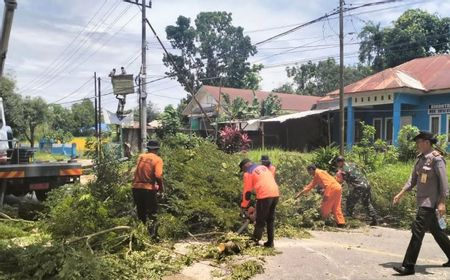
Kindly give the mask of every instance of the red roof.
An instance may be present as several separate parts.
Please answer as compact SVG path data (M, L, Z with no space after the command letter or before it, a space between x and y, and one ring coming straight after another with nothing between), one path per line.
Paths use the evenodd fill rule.
M304 111L310 110L316 104L320 97L300 95L294 94L280 93L260 91L258 89L255 93L257 98L260 103L267 98L269 94L273 94L279 97L280 99L282 110L299 112ZM214 97L218 101L221 92L229 95L231 100L240 97L244 100L250 103L253 101L253 90L211 86L204 85L199 91L204 91L208 93Z
M395 89L408 88L426 92L439 90L450 89L450 55L438 55L436 56L414 59L396 67L390 68L365 78L347 86L343 89L345 94L354 94L373 91ZM337 90L327 94L333 96L339 94Z

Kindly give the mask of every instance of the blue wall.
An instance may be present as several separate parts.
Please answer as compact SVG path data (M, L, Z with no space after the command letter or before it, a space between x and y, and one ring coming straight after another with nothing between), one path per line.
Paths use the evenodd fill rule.
M431 130L430 123L430 116L428 112L429 105L446 104L450 104L450 91L449 93L429 95L427 94L418 95L403 93L396 93L394 97L394 104L381 105L377 105L370 108L353 107L354 115L354 120L361 120L368 124L373 125L373 118L382 118L383 124L383 129L382 134L384 139L386 138L385 131L385 118L393 118L394 131L393 132L393 140L396 141L398 133L400 129L400 118L406 116L412 116L412 125L416 126L421 130ZM335 112L333 115L334 119L333 126L337 129L333 129L332 141L339 143L339 113ZM440 134L450 133L447 129L447 120L450 115L450 114L440 114L441 118L441 125ZM351 132L354 136L354 127L349 130L347 130L347 138ZM349 118L348 110L345 118ZM346 102L351 106L352 102ZM350 145L353 141L347 141ZM397 110L398 114L393 114ZM354 121L350 124L354 126Z

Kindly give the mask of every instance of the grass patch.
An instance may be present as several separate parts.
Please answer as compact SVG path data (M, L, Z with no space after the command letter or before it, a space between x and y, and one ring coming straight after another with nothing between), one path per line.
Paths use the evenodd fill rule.
M70 159L70 157L65 155L53 154L41 151L36 151L38 152L34 153L33 160L36 161L51 162L62 161L66 161Z

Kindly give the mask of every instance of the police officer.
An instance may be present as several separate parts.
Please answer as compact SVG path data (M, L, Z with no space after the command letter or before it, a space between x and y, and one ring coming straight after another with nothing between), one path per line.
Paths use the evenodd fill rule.
M264 243L264 247L274 247L274 225L276 208L279 198L279 188L271 172L266 166L254 164L250 159L245 159L240 162L239 167L241 172L244 172L243 179L243 190L241 206L242 209L246 209L249 207L252 191L256 191L256 222L252 239L257 243L261 240L265 226L267 225L267 233L268 241Z
M377 213L371 202L371 187L367 179L362 172L354 163L345 162L345 158L342 156L338 156L335 161L338 170L336 178L341 185L345 181L349 188L349 193L346 199L346 216L352 217L355 205L360 199L363 205L366 209L371 220L370 225L374 226L378 224L377 217Z
M407 191L411 191L416 185L417 189L417 199L418 209L415 221L412 226L412 236L401 267L392 267L401 275L410 275L415 273L415 266L425 233L428 229L449 260L450 258L450 241L444 230L439 227L437 214L442 217L446 211L445 201L449 193L445 162L442 156L438 152L434 150L433 145L437 143L437 139L429 132L422 131L412 140L414 140L420 153L417 159L411 175L408 181L400 192L394 197L393 201L394 205L398 203ZM450 267L449 261L442 266Z

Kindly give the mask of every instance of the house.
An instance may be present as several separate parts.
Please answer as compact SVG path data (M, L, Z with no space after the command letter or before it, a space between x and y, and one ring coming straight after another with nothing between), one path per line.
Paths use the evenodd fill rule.
M344 100L346 108L346 141L347 147L351 147L353 143L358 142L361 136L360 124L361 120L376 127L376 138L385 140L390 143L396 144L399 131L404 125L412 124L422 130L428 130L435 134L450 134L450 55L438 55L430 57L414 59L399 66L387 69L344 87ZM318 101L317 109L329 108L337 105L339 100L339 92L335 91ZM335 112L332 135L333 142L339 143L339 122L338 113Z

